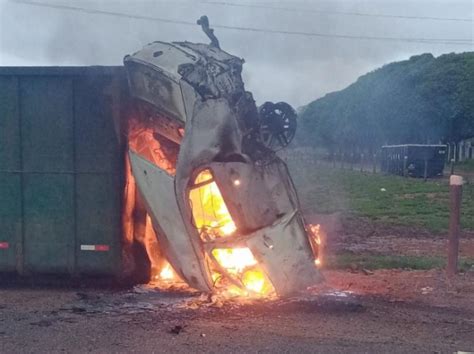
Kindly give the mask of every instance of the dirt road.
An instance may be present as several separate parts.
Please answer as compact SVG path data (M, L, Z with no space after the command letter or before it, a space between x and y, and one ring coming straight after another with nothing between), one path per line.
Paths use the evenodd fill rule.
M297 298L244 304L213 302L194 294L184 293L162 293L146 287L124 290L15 289L11 288L0 289L0 352L6 352L241 352L352 352L437 352L474 351L474 274L465 274L453 282L446 282L443 274L437 271L423 272L380 271L370 275L337 271L326 272L327 283Z

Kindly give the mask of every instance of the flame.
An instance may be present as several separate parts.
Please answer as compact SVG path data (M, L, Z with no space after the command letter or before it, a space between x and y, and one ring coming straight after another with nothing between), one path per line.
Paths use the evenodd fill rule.
M174 272L170 264L168 263L166 263L163 267L160 272L159 277L162 280L170 280L174 279Z
M232 248L213 249L212 254L218 265L211 266L211 273L214 284L219 284L218 290L221 294L233 296L245 296L270 293L273 289L271 284L261 269L249 248L236 247ZM194 187L190 189L189 197L195 226L199 230L204 242L217 238L230 237L236 233L237 228L234 222L212 173L208 168L198 174L194 180ZM164 169L171 175L175 175L175 159L171 157L177 154L173 146L169 146L163 141L158 140L152 128L132 118L130 121L127 134L129 147L146 159ZM138 225L137 227L145 226L145 239L141 240L149 256L152 266L155 271L153 277L153 285L165 288L181 284L180 278L168 261L164 258L162 253L152 249L149 235L156 241L150 218L147 214L145 225ZM127 223L132 244L135 225L133 212L136 207L135 189L131 189L127 196ZM128 175L131 186L136 187L127 157ZM238 189L243 182L239 179L231 180L231 185Z
M158 282L165 279L166 287L170 287L170 282L177 283L181 281L179 277L165 259L155 234L150 216L146 212L142 199L138 196L135 180L131 170L128 153L125 160L126 168L126 187L124 195L123 224L126 241L126 246L124 254L127 269L130 273L136 265L135 261L131 255L132 253L131 249L134 244L139 244L147 254L150 265L151 275L151 281ZM135 117L131 116L127 123L126 130L128 147L142 157L155 164L166 171L171 175L175 175L175 168L178 151L179 146L165 139L160 139L151 125Z
M311 235L318 246L319 244L320 246L320 233L319 235L320 229L320 224L312 225L314 224L309 224L310 232L311 230Z
M322 256L321 252L322 248L322 236L321 231L320 224L312 225L314 224L310 224L308 225L309 231L310 243L315 257L314 262L317 267L320 267L322 264Z
M262 271L258 267L258 263L249 248L217 248L212 251L212 254L221 267L225 269L230 274L235 278L242 283L244 289L238 287L234 285L228 286L226 290L230 296L248 296L251 294L255 294L264 295L269 293L273 288ZM216 282L221 276L221 274L217 272L213 272L213 280Z
M181 279L169 262L162 256L160 266L156 274L152 279L149 285L154 289L171 290L169 289L184 291L191 291L189 285Z
M221 266L225 268L229 273L233 274L237 274L242 272L245 268L253 266L258 264L249 248L234 248L232 249L215 249L211 252Z
M232 296L248 296L252 294L265 295L271 292L273 288L261 269L259 269L257 261L249 248L217 248L212 251L212 254L220 266L226 270L232 277L242 284L242 289L234 285L227 286L226 292ZM223 276L219 273L214 271L213 279L216 282Z
M138 120L131 118L128 123L128 131L127 135L129 148L142 157L155 164L166 171L171 175L175 175L176 171L176 163L179 147L177 144L173 143L168 140L163 138L159 139L159 135L156 135L153 128Z
M236 231L236 226L229 212L218 187L214 180L210 170L204 170L198 174L195 180L196 187L190 191L190 199L195 225L201 232L207 231L211 238L228 236Z
M266 284L266 280L261 271L249 270L244 273L242 277L242 281L246 288L247 289L252 291L256 293L263 293L264 288Z
M217 238L230 237L238 230L210 170L206 169L200 172L195 178L193 187L190 192L190 200L195 226L199 231L204 242L211 241ZM265 294L273 289L262 270L258 269L258 263L249 248L241 247L234 248L214 248L211 252L221 271L215 269L212 275L214 284L222 284L228 294L232 296L247 296L251 294ZM241 185L241 180L235 180L232 184L236 187ZM240 287L235 285L240 283Z
M232 248L213 249L212 254L219 267L213 266L211 273L214 284L219 284L218 289L221 294L233 296L268 295L274 291L273 287L260 267L249 248L236 247ZM237 226L234 222L212 173L208 168L198 174L194 181L194 187L190 189L189 197L195 226L199 231L204 242L213 240L217 238L232 237L237 231ZM152 129L138 122L132 121L128 131L128 142L131 149L155 164L168 171L171 175L175 175L175 160L169 156L178 155L174 149L157 140ZM173 284L179 284L180 279L168 262L163 258L154 263L157 270L154 277L154 282L166 288ZM135 199L130 197L127 201L130 207L128 222L133 227L133 209L135 205ZM243 182L239 178L230 182L235 188L239 188ZM147 228L152 227L148 216L146 224ZM133 182L133 176L129 170L130 178ZM147 246L150 259L153 259Z

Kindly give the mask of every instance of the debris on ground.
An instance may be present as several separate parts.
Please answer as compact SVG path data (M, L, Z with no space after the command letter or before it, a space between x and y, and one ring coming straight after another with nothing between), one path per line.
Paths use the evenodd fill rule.
M176 325L174 326L170 329L170 333L177 335L181 333L184 329L184 326L182 325Z

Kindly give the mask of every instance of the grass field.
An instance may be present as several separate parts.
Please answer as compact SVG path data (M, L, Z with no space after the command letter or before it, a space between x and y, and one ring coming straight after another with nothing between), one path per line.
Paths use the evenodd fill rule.
M360 255L347 253L328 256L325 266L328 269L344 269L351 268L355 265L360 269L367 269L371 270L382 269L399 269L426 270L436 268L441 269L445 267L446 263L446 259L442 257L426 256L411 256L389 255ZM474 265L474 259L466 258L461 258L459 261L459 270L464 271L470 270Z
M454 171L457 172L461 172L474 173L474 160L470 159L472 160L467 160L462 162L456 163Z
M421 179L407 178L333 168L325 165L303 164L289 158L287 162L299 194L302 207L305 212L327 214L325 213L341 212L353 215L367 217L376 222L421 227L436 233L447 231L449 219L449 188L447 179L433 179L425 182ZM474 230L474 184L464 184L461 224L464 230Z

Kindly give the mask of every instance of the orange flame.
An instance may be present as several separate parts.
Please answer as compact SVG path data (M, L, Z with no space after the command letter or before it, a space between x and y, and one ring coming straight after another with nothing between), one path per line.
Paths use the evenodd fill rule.
M309 224L308 226L309 230L310 242L315 258L314 262L317 267L320 267L322 264L322 256L321 252L322 246L322 236L320 228L320 224L312 225L314 224Z
M213 280L221 294L233 296L268 295L274 292L273 286L269 281L249 248L241 247L233 248L216 248L212 250L212 257L216 263L211 267ZM206 169L200 172L194 180L194 187L190 189L189 197L195 226L199 231L203 242L211 241L217 238L224 238L231 237L238 232L237 227L232 217L210 170ZM155 136L153 130L140 122L132 119L129 123L128 138L129 147L137 153L166 170L171 174L175 175L175 161L169 158L176 153L173 146L169 147ZM165 288L183 284L181 280L172 267L160 253L160 259L155 261L155 255L150 254L150 250L146 247L150 259L156 268L154 279L154 284ZM127 220L131 228L129 233L133 236L133 211L136 207L135 190L131 190L126 200ZM236 189L240 187L241 181L237 179L231 182ZM128 166L128 176L133 187L135 186L133 177ZM146 229L151 228L151 220L147 216ZM147 237L151 233L147 232Z
M218 187L214 180L210 170L203 170L195 179L195 183L198 187L191 189L190 194L190 199L195 225L202 233L207 231L212 238L231 235L236 229L235 225L225 203Z
M166 262L166 263L161 270L159 276L160 279L166 281L174 279L175 275L173 270L170 264Z
M199 231L204 242L214 240L215 238L228 237L237 232L237 228L228 209L210 170L203 170L197 176L194 181L195 187L190 190L190 200L195 226ZM214 248L211 253L220 268L225 270L224 274L218 270L214 271L213 278L216 284L220 279L225 278L227 273L236 283L240 284L240 289L234 285L227 288L231 294L245 295L249 295L249 293L264 294L270 291L272 287L263 272L258 267L258 263L249 248L235 247L237 248ZM237 179L233 184L237 187L241 184Z

